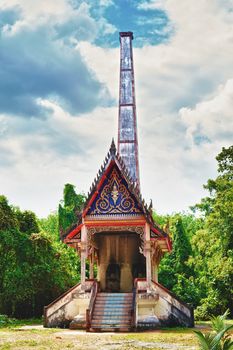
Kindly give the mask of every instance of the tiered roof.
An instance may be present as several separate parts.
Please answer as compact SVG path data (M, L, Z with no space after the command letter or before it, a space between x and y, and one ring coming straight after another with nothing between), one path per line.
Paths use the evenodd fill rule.
M77 224L70 229L62 238L67 242L79 233L81 229L83 222L88 215L90 215L90 210L92 207L92 205L100 194L103 189L104 183L113 169L115 167L126 184L128 191L130 195L137 203L138 213L140 209L140 215L143 216L150 226L151 230L154 234L154 237L160 238L166 240L170 246L170 241L168 233L163 230L154 220L152 214L152 201L149 206L146 203L141 194L140 189L136 182L133 181L128 170L119 154L117 152L114 140L113 139L110 148L104 161L91 186L87 196L86 202L84 203L82 212L78 215L77 220ZM111 221L114 214L107 214L104 218ZM172 247L168 248L168 251ZM122 216L123 219L123 213Z

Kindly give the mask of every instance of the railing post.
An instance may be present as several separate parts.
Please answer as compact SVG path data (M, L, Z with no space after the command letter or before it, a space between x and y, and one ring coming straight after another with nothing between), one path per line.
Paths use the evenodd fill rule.
M90 329L91 322L90 321L90 311L88 308L86 311L86 331L89 331Z
M133 293L132 310L132 322L131 320L132 326L132 330L136 331L136 322L137 306L137 279L135 279L134 282Z
M99 287L99 283L95 280L94 281L91 292L89 307L86 311L86 331L89 331L91 327L91 321L94 309L96 297L98 292Z

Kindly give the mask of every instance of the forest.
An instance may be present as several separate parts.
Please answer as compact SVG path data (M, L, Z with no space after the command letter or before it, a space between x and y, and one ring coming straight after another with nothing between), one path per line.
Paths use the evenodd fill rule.
M216 156L218 176L214 179L209 179L204 186L208 195L198 203L192 206L189 211L167 215L158 215L154 209L154 219L162 227L169 224L173 246L172 254L166 254L160 262L159 281L184 301L194 306L196 319L208 320L211 316L222 314L228 309L233 318L233 172L233 146L224 149ZM59 230L65 230L75 223L76 213L80 211L85 200L85 194L75 193L75 187L67 183L64 188L64 196L59 205L58 212L51 213L47 218L40 219L31 211L22 211L16 206L11 204L5 196L0 196L0 313L13 317L22 318L37 317L42 315L43 307L79 281L80 275L80 262L75 251L60 241L60 235Z

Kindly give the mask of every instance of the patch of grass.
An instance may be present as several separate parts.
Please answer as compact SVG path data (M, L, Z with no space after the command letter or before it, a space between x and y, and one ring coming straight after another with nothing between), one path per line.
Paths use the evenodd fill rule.
M197 341L191 329L184 329L182 332L182 329L176 330L170 329L172 330L162 330L151 332L138 333L134 333L128 334L122 337L122 339L129 340L133 340L136 342L153 343L174 344L178 345L179 344L183 346L195 346L197 345Z
M19 320L20 319L11 318L6 315L0 315L0 329L5 328L12 328L21 327L27 325L38 325L42 324L42 318L35 318Z
M0 350L70 350L94 350L98 349L111 350L141 350L147 348L153 350L165 350L198 349L198 342L192 329L182 328L175 328L143 332L106 334L104 333L99 334L70 331L66 329L50 328L25 329L19 328L22 325L32 325L29 320L20 320L17 325L17 328L7 327L0 329ZM208 331L208 322L198 323L198 327L203 326L204 330ZM33 324L38 324L37 321L33 320Z

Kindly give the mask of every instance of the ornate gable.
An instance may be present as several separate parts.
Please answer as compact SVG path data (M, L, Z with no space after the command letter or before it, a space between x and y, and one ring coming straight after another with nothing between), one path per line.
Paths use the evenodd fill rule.
M122 175L120 171L115 164L107 176L102 185L97 196L91 206L87 212L87 215L96 215L94 216L103 215L129 215L133 215L144 214L138 202L133 194L129 191L127 182Z

